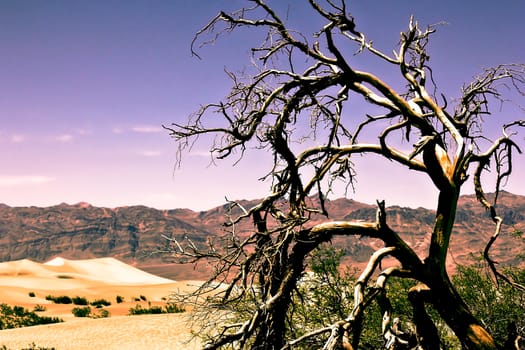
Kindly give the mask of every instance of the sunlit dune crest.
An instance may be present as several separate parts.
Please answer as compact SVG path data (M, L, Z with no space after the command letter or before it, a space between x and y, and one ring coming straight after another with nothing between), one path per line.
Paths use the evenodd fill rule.
M45 276L49 274L49 272L43 264L38 263L28 259L24 259L20 260L12 261L0 263L0 276L10 277L27 276Z
M60 257L55 257L55 258L44 263L44 265L53 266L64 266L66 260Z
M155 284L172 283L175 281L165 278L159 277L136 268L111 257L80 260L70 260L59 257L55 258L43 264L43 265L57 269L57 272L68 273L79 275L89 279L97 280L111 284Z
M96 281L104 284L117 285L140 285L173 283L174 281L169 279L157 276L146 272L124 263L114 258L100 258L80 260L71 260L60 257L57 257L45 263L39 263L26 259L0 263L0 276L7 277L17 277L24 276L37 278L42 280L49 279L60 279L64 280L71 279L78 281ZM20 284L20 280L13 279L13 284Z

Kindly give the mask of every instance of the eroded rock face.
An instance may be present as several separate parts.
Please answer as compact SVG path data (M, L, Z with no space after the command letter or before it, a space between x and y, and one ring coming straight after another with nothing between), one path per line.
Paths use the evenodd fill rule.
M187 236L197 244L204 244L208 239L224 233L223 223L228 212L227 206L216 207L207 211L195 212L187 209L159 210L142 206L121 207L113 209L93 207L85 203L74 205L63 204L51 207L11 207L0 204L0 261L18 260L26 258L42 262L57 256L72 259L80 259L102 257L115 257L123 261L140 266L166 264L172 260L169 254L151 254L169 244L166 237L182 240ZM478 255L493 232L494 227L487 212L476 200L473 195L461 197L458 207L456 224L451 242L451 253L450 266L472 262L472 254ZM502 264L519 262L516 257L525 249L524 240L517 240L512 233L516 229L525 230L525 197L503 192L500 196L498 209L505 222L502 235L492 251L494 258ZM392 206L387 209L388 223L395 230L417 251L423 254L426 250L434 218L433 210L421 208L415 209ZM344 199L339 199L325 202L331 220L375 220L375 206ZM344 260L346 264L360 264L366 261L373 250L378 248L373 240L351 237L334 239L334 244L345 249L348 255ZM249 233L253 228L253 224L247 220L236 227L237 234ZM320 215L312 220L312 224L328 220ZM249 207L256 202L244 201L244 206Z
M33 207L0 207L0 259L3 261L27 258L39 261L44 261L58 255L74 259L111 256L116 257L128 262L139 262L147 258L147 254L162 247L166 242L162 235L169 237L183 236L187 234L195 236L197 240L208 235L204 228L192 225L177 217L177 211L163 211L141 206L127 207L112 209L80 205L61 205L43 208ZM167 257L153 256L152 261L163 261Z

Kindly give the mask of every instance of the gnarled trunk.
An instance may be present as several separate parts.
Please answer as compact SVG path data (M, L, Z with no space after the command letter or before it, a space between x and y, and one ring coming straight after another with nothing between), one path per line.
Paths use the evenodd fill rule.
M465 349L473 350L498 349L493 338L472 314L451 283L446 270L446 257L453 228L459 195L459 189L454 186L448 186L440 192L435 222L427 262L427 284L432 292L432 304L456 335Z
M460 341L465 350L494 350L499 349L491 335L487 332L476 318L472 314L468 309L466 305L457 293L451 284L448 279L438 281L432 285L433 295L433 305L447 324L454 332Z

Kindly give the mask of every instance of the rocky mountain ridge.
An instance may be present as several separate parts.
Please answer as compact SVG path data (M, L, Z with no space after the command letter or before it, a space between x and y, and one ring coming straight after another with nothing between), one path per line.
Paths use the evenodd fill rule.
M168 238L182 239L188 237L198 244L204 244L207 240L223 233L228 211L228 205L221 206L205 211L197 212L187 209L159 210L143 206L120 207L115 209L94 207L84 202L74 205L62 204L50 207L10 207L0 203L0 261L27 259L43 262L58 256L71 259L113 257L151 272L170 278L191 278L204 276L207 268L173 265L170 254L163 252L168 247ZM473 255L479 255L488 239L493 233L494 226L484 208L478 203L473 195L461 196L458 207L454 234L451 241L449 268L453 269L456 264L466 264L473 261ZM525 197L502 191L497 207L504 219L503 233L492 252L501 264L516 264L522 262L519 258L525 250L525 242L514 233L525 230ZM392 206L387 208L388 222L393 229L399 232L415 250L422 253L426 249L434 217L433 210L421 208L414 209ZM374 220L377 207L347 199L328 200L326 206L332 220ZM378 248L380 243L366 238L336 238L333 243L345 249L348 254L345 263L349 265L358 265L364 263L374 249ZM251 221L238 226L238 230L252 230ZM313 222L320 222L327 219L319 216ZM241 201L248 207L255 202Z

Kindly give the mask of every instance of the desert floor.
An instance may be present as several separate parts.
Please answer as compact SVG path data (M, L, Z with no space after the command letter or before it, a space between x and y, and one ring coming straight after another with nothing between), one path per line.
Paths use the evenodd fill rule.
M129 309L139 304L146 308L150 305L165 305L166 298L173 293L182 293L190 291L198 286L199 281L172 281L152 275L110 258L74 261L61 259L42 264L26 260L0 263L0 303L22 306L32 311L36 305L43 305L47 310L38 314L48 316L58 316L66 322L56 324L0 330L0 346L4 345L9 349L21 349L33 343L38 347L54 348L58 350L75 349L199 349L200 345L197 339L192 339L188 318L190 313L128 316ZM101 299L109 300L112 304L104 308L111 314L110 318L77 318L72 315L71 309L77 305L55 304L45 299L47 295L59 296L66 295L70 297L81 296L90 301ZM116 295L124 299L123 303L116 303ZM146 301L140 300L142 296Z
M100 319L77 319L63 323L4 330L0 331L0 344L4 345L11 349L21 349L33 343L40 347L54 348L58 350L109 349L200 349L199 342L195 340L191 340L184 314L163 314L161 315L117 316Z

